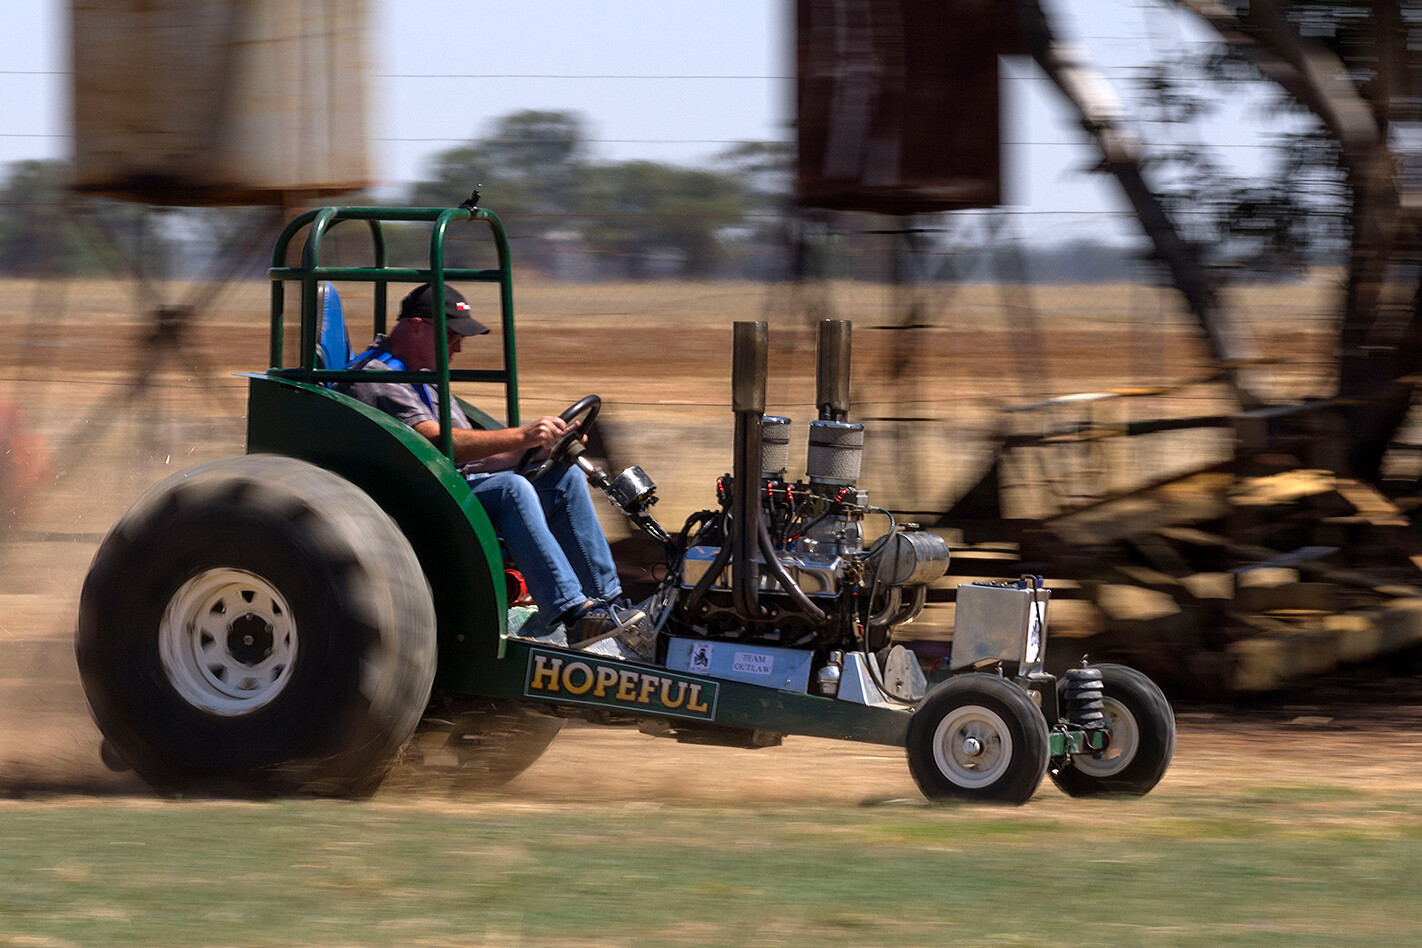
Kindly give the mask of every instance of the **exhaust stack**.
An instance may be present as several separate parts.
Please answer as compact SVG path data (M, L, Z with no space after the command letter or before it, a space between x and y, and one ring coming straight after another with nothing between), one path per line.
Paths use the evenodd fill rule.
M818 325L816 356L816 402L821 421L843 422L847 421L850 405L850 382L851 322L847 320L821 320Z
M851 324L848 320L822 320L818 325L816 357L816 399L820 419L810 422L806 472L811 483L827 487L849 487L855 485L860 477L864 434L863 425L848 422L850 379Z
M733 466L732 525L733 534L731 564L733 604L741 620L752 621L760 618L759 592L760 578L756 552L763 523L759 495L761 483L762 428L766 394L768 335L766 322L737 322L733 326L732 405L735 416L735 436Z

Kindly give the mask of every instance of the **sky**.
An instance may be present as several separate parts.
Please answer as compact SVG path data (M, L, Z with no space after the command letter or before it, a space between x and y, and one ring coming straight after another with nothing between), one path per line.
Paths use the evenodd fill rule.
M454 0L371 0L371 156L374 173L384 194L423 176L434 153L479 136L496 117L525 108L576 110L586 118L597 157L609 160L646 159L685 164L703 163L734 141L792 138L792 4L786 0L719 0L715 4L685 0L528 0L499 4ZM1113 182L1081 173L1096 157L1051 83L1025 60L1003 61L1004 198L1020 235L1027 239L1093 236L1115 239L1135 232ZM64 158L70 151L68 7L64 0L6 0L8 25L1 39L0 100L6 103L0 125L0 164L31 158ZM1159 0L1047 0L1060 32L1082 42L1125 98L1134 69L1209 36L1189 16L1167 12ZM1212 126L1187 132L1224 145L1224 155L1246 169L1263 160L1255 129L1259 115L1246 103L1232 103ZM1142 129L1144 134L1180 135L1181 130Z

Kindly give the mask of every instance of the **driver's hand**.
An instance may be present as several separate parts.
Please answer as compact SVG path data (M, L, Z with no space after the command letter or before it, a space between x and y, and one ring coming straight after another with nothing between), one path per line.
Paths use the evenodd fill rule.
M555 415L541 417L524 425L525 436L528 444L549 448L568 430L569 426L563 419Z

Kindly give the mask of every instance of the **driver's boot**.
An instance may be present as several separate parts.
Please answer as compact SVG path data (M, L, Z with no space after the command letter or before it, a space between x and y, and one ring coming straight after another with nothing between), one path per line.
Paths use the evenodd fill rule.
M578 615L566 628L569 647L581 649L618 635L629 628L645 622L646 614L642 609L621 606L603 602L596 602Z

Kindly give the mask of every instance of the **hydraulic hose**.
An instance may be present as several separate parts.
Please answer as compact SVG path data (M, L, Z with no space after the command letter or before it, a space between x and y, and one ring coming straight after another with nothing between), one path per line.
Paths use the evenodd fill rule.
M684 601L684 607L689 614L695 614L703 596L726 567L732 555L732 537L727 522L728 518L723 518L723 543L711 566L696 583Z

